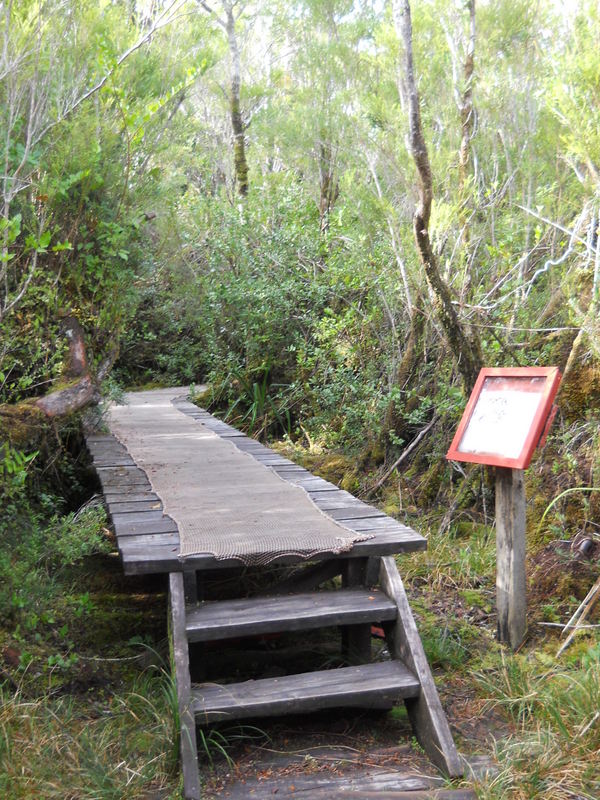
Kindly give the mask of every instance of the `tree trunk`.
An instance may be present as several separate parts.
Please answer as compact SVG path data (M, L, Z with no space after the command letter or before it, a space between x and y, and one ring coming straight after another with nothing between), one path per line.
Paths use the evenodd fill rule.
M418 93L414 72L412 42L412 27L409 0L395 0L394 5L395 24L404 44L405 56L405 72L409 117L409 133L410 149L418 172L419 203L413 216L413 228L418 251L428 284L434 296L438 315L467 391L473 386L482 364L481 352L477 341L469 337L463 327L453 306L449 288L442 278L429 236L429 223L433 196L431 168L421 122Z
M335 171L331 144L327 142L321 142L319 148L320 201L319 206L320 231L321 235L327 234L329 227L329 223L330 213L339 195L339 184L335 176Z
M245 128L241 112L240 96L241 92L241 69L240 56L235 27L235 21L232 4L228 3L223 5L226 13L226 22L225 27L227 35L231 62L231 90L230 103L231 121L234 139L233 144L234 168L236 183L240 195L246 196L249 188L248 175L248 168L245 147Z
M467 45L463 70L464 84L464 89L458 103L461 123L461 142L459 152L459 190L462 196L464 190L464 185L470 169L471 159L471 141L474 132L475 112L473 101L473 84L475 41L476 32L475 21L475 0L468 0L467 5L469 13L469 37Z
M423 338L425 327L425 315L415 306L412 311L410 322L410 330L405 349L397 368L394 380L394 386L401 390L405 389L409 383L418 365L421 361L423 353ZM403 414L399 413L396 404L392 398L388 404L384 418L383 429L386 457L390 457L394 447L391 442L389 434L392 430L397 437L407 441L409 434L408 426Z

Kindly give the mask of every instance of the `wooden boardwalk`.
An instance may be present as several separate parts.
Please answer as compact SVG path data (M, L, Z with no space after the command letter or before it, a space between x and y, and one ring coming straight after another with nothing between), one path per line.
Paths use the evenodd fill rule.
M346 553L320 552L307 561L296 554L281 552L274 563L260 568L270 578L268 593L238 594L219 600L202 600L210 574L238 574L241 562L234 558L218 558L212 553L198 553L184 558L180 557L180 530L173 518L163 513L163 504L172 509L168 497L159 498L147 474L113 434L89 433L86 440L99 478L126 574L169 573L170 622L181 727L180 747L186 800L199 800L201 793L197 759L196 726L223 720L264 717L339 707L388 709L404 700L417 738L435 765L448 776L461 776L464 765L454 746L393 555L426 549L426 541L421 535L283 457L171 392L164 396L196 424L233 444L237 449L253 456L259 477L267 467L285 481L303 488L322 515L342 523L346 531L367 532L372 538L356 542ZM240 682L192 683L190 668L190 646L202 642L224 642L241 637L340 628L347 666ZM373 785L368 797L441 797L458 800L473 794L421 788L412 795L400 779L395 790L391 778L379 787ZM371 662L371 626L375 623L385 630L390 661ZM339 796L367 796L359 779L339 786ZM317 785L304 796L338 796L338 790ZM144 464L151 476L161 466ZM202 499L202 485L189 488ZM292 566L282 578L281 565ZM341 575L341 584L331 581ZM202 438L196 444L201 453Z

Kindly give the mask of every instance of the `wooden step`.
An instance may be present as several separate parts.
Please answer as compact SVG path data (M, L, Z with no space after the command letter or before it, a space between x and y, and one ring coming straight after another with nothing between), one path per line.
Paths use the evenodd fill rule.
M189 642L210 641L285 631L307 630L323 627L395 620L397 612L396 604L379 590L369 591L359 588L329 591L311 592L285 596L261 597L215 602L206 602L196 607L189 607L186 611L186 630Z
M383 800L476 800L476 793L469 789L450 789L441 785L443 780L412 773L385 772L368 769L336 774L325 772L319 774L305 775L295 772L285 775L270 774L268 778L252 778L240 780L225 787L225 791L220 790L218 796L211 793L205 796L207 800L225 796L230 800L267 800L291 798L310 800L364 800L368 798Z
M376 709L388 709L399 699L418 697L420 690L420 684L413 674L400 662L394 661L299 674L276 678L260 679L225 685L207 684L197 685L192 688L192 708L198 723L205 724L220 720L302 713L326 708L353 707Z

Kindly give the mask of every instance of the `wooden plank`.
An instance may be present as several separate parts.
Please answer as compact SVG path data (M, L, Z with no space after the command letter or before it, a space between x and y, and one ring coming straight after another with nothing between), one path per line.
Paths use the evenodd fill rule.
M185 800L201 800L197 752L197 744L194 714L192 708L192 701L188 643L185 634L185 606L183 576L179 573L170 573L169 578L170 619L172 650L172 658L176 681L180 728L180 750L182 766Z
M320 478L313 476L309 478L304 478L302 477L298 478L292 477L288 481L302 487L312 495L312 492L335 491L339 491L338 487Z
M126 451L126 446L114 437L110 437L110 439L105 441L91 441L86 438L86 444L89 450L96 453L119 451Z
M353 588L354 589L299 593L288 596L255 597L216 602L208 602L187 611L186 620L186 630L189 641L211 641L283 631L306 630L324 627L369 623L367 627L370 635L370 622L394 620L397 612L395 604L382 592Z
M339 489L337 493L319 493L315 495L314 502L323 510L339 509L351 506L362 502L347 491Z
M328 510L322 509L326 515L338 521L344 521L349 520L377 518L390 519L385 513L375 508L361 504L357 504L341 509L334 509Z
M520 646L526 634L526 577L525 562L526 540L526 503L524 481L524 471L510 468L496 467L495 499L496 511L496 546L497 552L496 575L497 628L499 641L508 643L514 651Z
M344 800L350 798L356 800L445 800L476 800L476 793L469 789L448 789L439 785L439 779L408 773L375 771L371 769L350 772L342 775L328 773L307 775L294 772L283 776L270 775L268 780L261 778L247 778L228 785L219 795L207 794L207 799L225 796L230 800L270 800L274 798L310 800Z
M172 519L166 515L164 515L161 509L150 510L140 509L127 513L120 513L111 505L111 517L112 521L115 525L120 524L125 524L129 523L134 524L148 522L161 521L165 518Z
M264 455L260 454L256 455L252 454L256 461L266 466L280 466L278 467L286 466L291 467L295 466L294 463L287 459L276 454L270 455Z
M87 434L85 437L86 443L90 444L105 443L113 442L117 441L113 434L107 433L100 433L96 434Z
M110 501L109 508L111 514L116 514L137 513L141 511L162 511L162 504L160 500L139 500L135 501L128 501L120 502Z
M107 504L127 502L160 501L158 495L151 490L142 490L138 487L125 487L125 491L115 491L111 489L105 492L104 497Z
M112 490L116 487L122 488L132 486L150 486L146 473L142 470L136 467L100 467L95 469L102 485L107 490Z
M395 622L390 627L390 650L395 658L404 663L416 676L421 686L421 693L415 698L406 700L406 704L416 737L434 764L445 773L452 777L462 776L464 771L463 763L456 749L437 691L404 588L393 557L388 556L381 559L380 576L381 587L396 604L398 609L398 615Z
M192 688L193 707L197 720L202 724L224 719L234 719L306 712L321 709L342 707L389 708L399 699L414 697L419 693L419 683L409 670L398 662L386 662L251 681L221 686L210 683Z
M272 470L283 478L287 480L292 477L313 477L309 471L297 465L293 464L291 465L273 465Z
M105 457L96 459L95 457L93 460L94 467L107 467L130 466L135 466L135 463L130 456L116 456L111 458Z
M178 533L157 533L153 534L140 534L121 536L117 536L119 550L122 554L126 554L134 549L138 550L143 547L150 553L153 547L166 545L179 548L180 542Z
M385 515L382 517L372 517L356 520L346 520L343 522L344 526L357 532L380 531L389 530L408 531L412 530L390 517Z
M114 533L119 537L165 533L178 533L178 528L175 522L165 514L161 519L135 523L124 521L116 523L113 520ZM130 515L120 515L126 517Z
M96 470L99 476L103 480L110 480L121 481L137 477L147 478L145 471L136 466L132 467L128 466L119 466L117 467L97 467Z
M249 452L253 454L261 454L271 456L276 455L274 452L260 443L250 438L247 438L243 440L236 440L233 444L239 449L245 452Z
M178 552L170 548L161 548L157 547L149 554L147 550L136 551L132 549L123 561L126 574L150 574L182 570L184 565L199 570L239 567L241 562L235 559L218 560L210 554L202 554L187 558L183 562L178 559ZM331 559L339 560L347 558L389 555L399 553L421 551L427 549L427 540L411 529L410 528L387 531L376 531L373 539L355 543L351 551L338 555L325 553L310 559L315 562ZM291 555L279 558L276 564L281 565L302 563L302 559Z

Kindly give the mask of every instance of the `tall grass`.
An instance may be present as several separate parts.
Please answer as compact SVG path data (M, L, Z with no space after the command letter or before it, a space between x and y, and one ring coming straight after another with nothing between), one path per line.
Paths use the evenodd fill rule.
M490 697L489 706L502 706L518 726L514 735L496 744L496 756L501 768L499 774L487 785L482 787L480 796L486 800L509 797L515 800L572 800L576 798L598 800L600 794L600 655L597 647L592 647L572 664L554 664L549 668L540 668L540 660L522 656L503 656L500 668L479 677Z
M170 677L154 671L141 674L126 695L109 697L104 701L83 699L69 696L29 700L19 691L10 694L0 689L0 796L16 800L132 800L146 796L149 788L173 787L178 770L173 708L168 698L173 696Z

